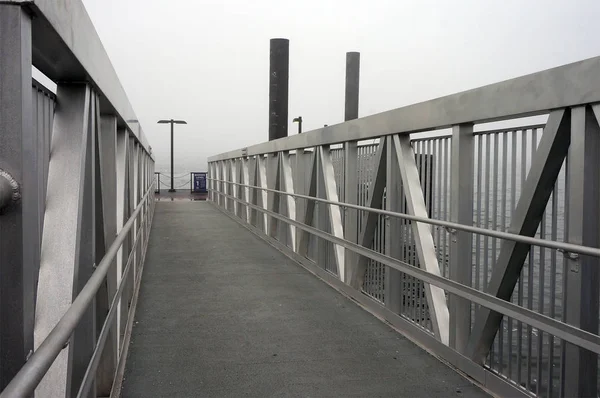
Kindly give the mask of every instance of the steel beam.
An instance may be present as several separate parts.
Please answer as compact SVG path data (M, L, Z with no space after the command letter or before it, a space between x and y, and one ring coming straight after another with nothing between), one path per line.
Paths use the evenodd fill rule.
M267 156L268 168L267 187L271 188L277 191L279 191L281 187L280 183L281 177L280 166L280 160L281 154L277 153ZM267 192L268 202L268 209L275 213L280 213L280 204L281 194L274 192ZM279 221L271 216L269 219L269 236L279 240Z
M237 184L239 175L237 165L237 159L233 159L229 161L230 165L230 181ZM229 194L235 198L239 198L236 185L231 184L229 187ZM232 211L234 215L239 217L241 213L237 202L233 201L232 204Z
M86 167L91 165L88 160L90 135L90 106L92 99L92 91L88 85L59 85L57 89L57 98L60 105L56 109L53 126L52 153L49 166L47 197L36 308L35 346L38 347L71 304L74 295L81 286L82 277L88 273L85 267L92 268L94 259L90 256L93 242L90 232L91 227L92 210L88 207L93 199L86 188L86 177L91 178ZM72 344L60 354L36 390L42 396L65 396L71 389L71 377L72 361L82 354L79 343L75 335Z
M513 214L509 231L520 235L533 237L538 227L569 147L570 139L570 110L555 110L550 113L545 129L532 162L528 176L522 188L522 192ZM530 245L512 241L504 241L502 245L489 282L485 291L504 300L509 300L518 281L525 259L530 251ZM467 347L467 353L475 362L483 363L488 354L502 320L502 315L481 306L476 312L475 319L470 338Z
M387 211L401 212L401 201L403 200L402 189L402 178L400 172L400 165L393 146L394 144L392 137L386 137L386 196L385 207ZM385 267L384 303L387 308L397 314L401 313L402 293L402 273L390 267ZM385 216L385 254L393 258L405 261L402 251L402 245L398 244L398 240L403 239L401 226L402 219L392 218Z
M241 163L241 178L244 184L250 184L249 177L248 158L242 158ZM250 188L246 187L243 187L242 196L244 202L249 203L250 201ZM251 218L250 214L251 210L249 206L245 206L243 210L244 214L244 220L248 223L250 223Z
M386 181L386 164L387 152L386 148L387 144L385 138L381 138L375 158L375 167L373 171L373 177L369 187L367 207L382 209L383 197ZM371 248L373 243L378 219L378 214L370 212L366 215L359 237L358 243L364 247ZM367 258L363 256L355 256L358 257L356 264L348 271L347 280L349 285L358 290L362 289L368 262Z
M20 6L0 4L0 171L11 181L10 190L18 186L22 196L22 202L14 202L10 191L10 199L0 215L0 391L4 388L22 366L34 347L33 336L35 301L35 282L40 256L40 210L39 195L42 185L38 178L37 168L40 161L32 116L31 61L32 45L31 18Z
M279 140L257 144L243 149L250 156L287 150L339 143L348 141L373 139L394 133L408 134L414 132L450 128L455 125L467 123L488 122L513 118L545 114L550 110L583 104L600 102L600 80L597 75L600 68L600 56L589 59L463 92L365 117L291 136L284 140ZM209 161L221 160L241 156L242 148L211 157Z
M290 161L290 154L286 152L280 153L280 165L281 191L291 194L294 194L294 190L292 172ZM296 203L295 198L289 195L285 195L280 199L285 202L286 213L289 218L296 219ZM286 240L285 244L290 247L295 251L296 243L296 227L288 224L283 224L286 231Z
M473 225L474 165L474 140L472 124L455 125L452 130L451 181L450 221L467 225ZM450 256L449 273L452 280L471 286L471 278L473 261L472 248L472 234L461 231L452 231L450 242ZM471 304L465 300L450 294L448 300L450 315L450 346L460 352L464 354L470 333L471 325Z
M100 198L97 194L97 204L101 203L102 214L103 228L103 242L98 242L96 248L96 262L113 242L117 234L117 161L116 156L117 120L115 116L106 115L101 117L98 137L97 164L97 184ZM97 372L97 392L99 396L109 396L117 364L118 331L116 321L110 330ZM108 272L106 282L99 290L97 302L97 325L101 326L108 312L111 301L117 290L118 284L117 263L115 258ZM101 235L99 230L97 236Z
M399 165L403 188L409 214L421 217L428 217L427 210L415 158L415 154L411 145L409 136L402 136L396 135L392 137L393 149ZM432 324L436 337L444 344L449 344L449 313L444 290L436 286L424 284ZM424 269L431 274L441 275L438 262L437 255L433 238L431 225L413 221L412 228L420 268Z
M132 206L130 192L132 188L130 172L130 144L129 133L125 130L118 130L117 137L117 232L120 232L131 215L131 210ZM121 355L123 348L124 337L129 307L129 298L133 291L133 286L132 277L128 277L125 281L126 285L120 300L119 305L118 329L119 333L119 355ZM125 275L123 274L128 260L132 244L131 233L125 238L117 258L119 281L122 281Z
M304 193L310 197L316 197L317 191L317 183L318 157L316 149L312 154L312 159L307 163L308 169L308 191ZM299 255L307 257L309 252L310 234L304 230L298 230L299 238L299 242L297 250ZM300 222L306 225L312 225L315 211L315 201L311 200L307 200L304 209L303 215Z
M318 150L321 172L323 176L324 190L324 195L326 200L337 202L338 198L335 176L329 147L320 146ZM341 214L341 210L339 206L331 204L326 204L329 221L330 233L338 238L343 239L344 235ZM339 245L333 244L334 256L338 272L338 276L343 282L345 279L345 249Z
M256 167L254 180L254 186L262 188L267 188L266 173L265 160L263 156L256 156ZM267 192L257 188L253 189L253 203L267 210ZM259 214L256 210L252 212L253 224L258 227L258 217L262 218L262 228L264 233L268 235L268 222L266 214Z
M571 139L567 161L568 201L567 235L568 242L593 247L600 247L600 229L598 225L600 218L600 130L597 120L600 120L600 106L596 105L593 110L589 107L576 107L571 110ZM594 334L598 335L599 314L600 258L566 253L566 284L565 319L567 323ZM592 352L566 342L564 349L562 397L598 397L598 355Z
M76 261L74 271L73 292L72 301L76 298L91 276L104 253L104 249L100 251L100 259L96 255L97 244L104 245L102 203L97 203L98 196L96 195L97 159L96 143L98 126L98 101L97 94L91 90L87 126L84 130L83 158L84 156L83 168L81 172L82 184L77 230ZM88 364L93 354L96 342L97 329L96 320L96 298L90 307L85 311L73 333L70 343L66 395L72 397L79 389ZM95 396L95 384L91 388L90 397ZM98 220L102 225L97 225Z
M358 155L357 142L353 141L344 143L344 199L346 203L353 204L358 204ZM358 243L358 218L360 214L358 210L346 208L344 220L344 233L345 239L354 243ZM358 260L353 251L346 249L345 258L345 274L346 278L345 283L349 283L348 278L350 274L350 269Z
M37 0L33 1L3 0L2 3L14 2L16 7L25 4L36 17L31 21L35 39L32 49L33 64L54 81L89 81L102 96L100 105L103 113L117 114L120 126L126 126L142 144L147 152L149 149L148 141L137 121L137 117L93 24L81 0Z

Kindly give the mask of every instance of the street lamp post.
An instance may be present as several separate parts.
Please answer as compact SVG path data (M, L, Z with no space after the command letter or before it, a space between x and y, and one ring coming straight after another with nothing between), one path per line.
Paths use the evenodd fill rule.
M178 120L171 119L167 120L160 120L156 123L161 124L170 124L171 128L171 187L168 192L175 192L174 185L174 124L187 124L187 122L183 120Z
M298 117L293 119L293 122L297 122L298 124L298 134L301 134L302 132L302 116L300 116Z

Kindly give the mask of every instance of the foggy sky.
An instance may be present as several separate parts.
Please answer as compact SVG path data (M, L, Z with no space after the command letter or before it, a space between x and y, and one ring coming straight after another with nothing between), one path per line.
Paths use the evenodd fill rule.
M305 131L343 121L344 105L345 52L358 50L361 54L360 117L572 62L600 55L600 0L447 0L429 1L305 0L301 1L243 0L83 0L85 5L147 136L156 158L158 170L169 163L169 125L156 125L157 119L176 118L188 120L188 126L176 126L175 139L176 171L206 170L206 157L268 140L268 115L269 39L280 36L290 40L289 134L295 134L297 127L290 120L301 114Z

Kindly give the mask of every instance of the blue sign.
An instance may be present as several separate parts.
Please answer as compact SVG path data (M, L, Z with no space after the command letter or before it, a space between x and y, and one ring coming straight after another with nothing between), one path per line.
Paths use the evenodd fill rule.
M205 172L194 172L196 173L192 173L193 179L193 185L192 190L193 192L202 193L207 193L206 178L207 173Z

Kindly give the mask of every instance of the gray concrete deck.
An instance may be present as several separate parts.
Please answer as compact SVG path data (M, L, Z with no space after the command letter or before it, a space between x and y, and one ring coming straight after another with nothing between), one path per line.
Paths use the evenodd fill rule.
M122 397L267 397L271 396L356 397L482 397L487 395L460 375L424 351L235 222L207 202L157 202L122 390Z

